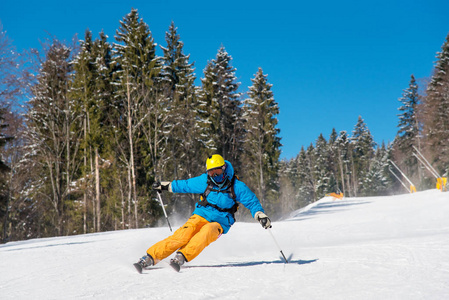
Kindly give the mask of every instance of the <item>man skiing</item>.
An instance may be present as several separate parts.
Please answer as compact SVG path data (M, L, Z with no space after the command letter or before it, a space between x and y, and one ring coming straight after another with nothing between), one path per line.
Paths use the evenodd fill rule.
M229 161L224 160L222 156L215 154L206 159L206 172L199 176L185 180L177 180L170 182L155 182L152 187L159 192L165 190L175 193L189 193L202 194L201 199L196 205L192 215L187 222L167 238L155 244L148 249L146 254L134 265L141 274L142 269L156 264L176 251L175 257L171 260L170 265L179 272L181 265L192 260L201 253L203 249L216 240L223 234L227 233L236 220L234 216L239 202L249 209L253 217L266 229L271 228L271 222L265 213L256 195L241 181L235 176L233 167Z

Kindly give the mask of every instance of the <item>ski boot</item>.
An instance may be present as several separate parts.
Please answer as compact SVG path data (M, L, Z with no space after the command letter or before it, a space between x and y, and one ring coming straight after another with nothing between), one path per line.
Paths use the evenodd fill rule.
M143 269L147 269L146 268L151 266L154 265L154 261L152 257L150 255L146 254L146 255L141 258L140 258L138 262L133 264L137 271L141 274Z
M184 256L181 252L177 252L177 253L174 258L170 260L170 265L175 271L179 272L181 267L186 261L185 257Z

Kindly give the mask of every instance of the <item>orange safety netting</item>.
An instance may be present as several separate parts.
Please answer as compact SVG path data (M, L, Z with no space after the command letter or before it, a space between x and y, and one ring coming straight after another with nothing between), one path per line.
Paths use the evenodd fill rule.
M344 194L340 192L341 193L331 193L326 195L326 196L330 196L335 198L338 199L342 199L344 196Z

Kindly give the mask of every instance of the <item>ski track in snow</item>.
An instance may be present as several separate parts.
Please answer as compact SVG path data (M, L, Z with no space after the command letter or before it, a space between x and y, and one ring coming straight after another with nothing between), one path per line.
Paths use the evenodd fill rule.
M449 299L449 194L431 190L413 194L384 197L346 198L339 200L325 198L293 213L284 221L274 222L271 230L286 256L292 256L289 264L284 264L277 247L269 234L256 223L237 222L229 232L207 248L194 261L187 263L178 274L168 266L168 259L139 275L132 265L154 243L170 235L168 228L153 228L11 242L0 246L0 299L274 299Z

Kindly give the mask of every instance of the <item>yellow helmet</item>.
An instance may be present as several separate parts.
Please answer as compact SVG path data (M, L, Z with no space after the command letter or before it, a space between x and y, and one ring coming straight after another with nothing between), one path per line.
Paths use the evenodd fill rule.
M206 171L224 166L225 164L225 162L222 156L217 154L215 154L211 156L210 155L206 162Z

